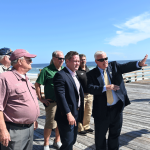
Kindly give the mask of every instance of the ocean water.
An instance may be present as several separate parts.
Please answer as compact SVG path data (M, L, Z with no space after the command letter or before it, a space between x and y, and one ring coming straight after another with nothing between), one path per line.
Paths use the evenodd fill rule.
M29 78L36 78L40 72L39 69L43 69L45 67L49 65L49 63L41 64L43 63L39 64L32 64L32 69L26 74L29 76L31 77ZM96 68L96 64L93 60L93 62L87 62L87 65L90 70L94 68L95 66ZM116 61L121 64L126 63L134 60L124 60L122 61L121 59L120 61ZM147 63L149 67L150 65L150 60L149 58L146 62L146 65ZM65 63L62 65L65 66ZM134 61L136 61L135 59Z

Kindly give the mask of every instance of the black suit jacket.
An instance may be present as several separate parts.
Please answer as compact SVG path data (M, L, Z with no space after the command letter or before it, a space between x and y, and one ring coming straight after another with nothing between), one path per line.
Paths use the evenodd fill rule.
M103 90L104 83L100 72L98 67L95 68L87 73L88 85L88 91L89 93L94 95L93 106L93 116L94 118L105 119L107 112L107 101L106 92L102 92ZM140 69L141 68L137 68L136 65L137 62L131 62L123 64L119 64L115 61L108 63L107 74L108 72L109 76L111 81L111 84L117 85L121 88L119 90L115 91L115 92L122 102L123 102L121 106L120 104L120 111L122 111L124 107L130 104L130 103L124 83L123 79L122 74L125 73Z
M81 84L80 87L80 97L81 103L80 108L78 111L78 106L79 94L78 94L76 86L74 80L69 72L65 67L64 69L63 69L55 74L53 81L54 85L55 94L57 102L57 108L55 118L56 121L59 122L66 124L68 124L68 122L66 114L70 112L71 112L74 117L76 120L76 122L78 117L78 121L82 123L83 119L84 107L84 94Z

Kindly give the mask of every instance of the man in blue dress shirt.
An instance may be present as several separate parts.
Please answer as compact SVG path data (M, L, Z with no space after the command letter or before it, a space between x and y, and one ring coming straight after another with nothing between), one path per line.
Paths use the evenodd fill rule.
M148 66L145 63L148 57L148 55L145 56L143 60L130 62L124 64L120 64L115 61L108 63L108 58L105 52L101 51L97 51L94 56L97 67L87 73L88 85L88 91L89 93L94 95L93 106L93 114L95 126L95 140L96 150L106 150L106 135L108 128L109 130L108 141L108 150L118 150L119 148L119 138L122 126L122 112L124 107L130 104L129 98L128 98L123 79L122 74L140 69L144 66Z

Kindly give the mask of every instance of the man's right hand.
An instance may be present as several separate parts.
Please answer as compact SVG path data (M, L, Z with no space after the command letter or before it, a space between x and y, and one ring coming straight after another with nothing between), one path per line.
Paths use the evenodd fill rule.
M51 105L50 104L50 100L52 99L41 99L40 101L43 103L47 106Z
M6 129L2 131L1 130L0 137L0 141L3 146L7 147L9 143L9 141L11 141L10 135L7 129Z
M68 118L69 125L75 125L76 127L76 121L74 117L71 113L70 111L67 115L67 120Z
M106 89L109 90L114 90L115 91L120 89L120 87L116 85L112 84L108 85L106 85Z

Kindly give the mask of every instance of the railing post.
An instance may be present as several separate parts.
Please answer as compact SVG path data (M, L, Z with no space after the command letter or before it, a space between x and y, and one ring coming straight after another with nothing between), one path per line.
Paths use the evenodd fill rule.
M142 72L142 80L144 80L144 72ZM144 68L141 69L144 70Z
M135 83L137 80L137 72L135 72Z

